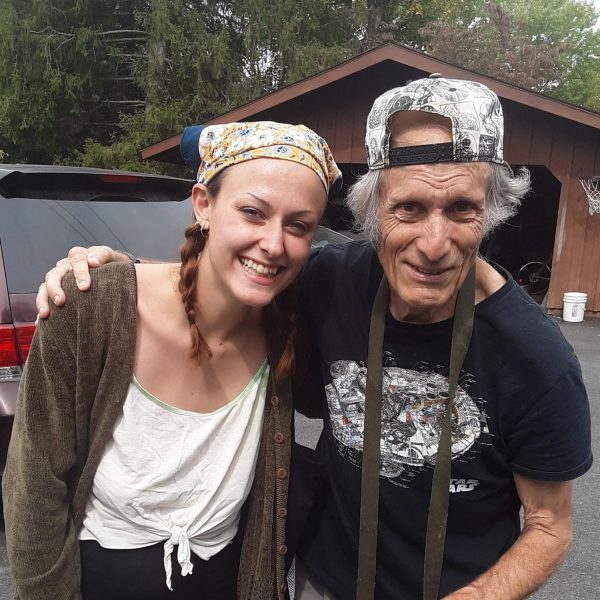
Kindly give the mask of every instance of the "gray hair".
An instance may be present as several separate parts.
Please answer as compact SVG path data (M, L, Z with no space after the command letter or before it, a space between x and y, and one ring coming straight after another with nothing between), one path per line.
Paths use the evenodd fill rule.
M490 174L485 202L484 221L484 237L500 225L510 219L518 210L522 199L528 192L530 188L530 173L525 167L521 167L516 175L508 166L489 162L490 168ZM381 236L378 214L380 200L379 195L383 174L382 169L370 170L359 178L351 187L348 194L347 204L353 215L356 227L370 240L375 247L379 244Z

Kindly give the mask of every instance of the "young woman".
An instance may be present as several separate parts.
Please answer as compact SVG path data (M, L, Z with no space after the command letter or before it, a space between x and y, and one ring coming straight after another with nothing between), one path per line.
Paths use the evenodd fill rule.
M324 140L305 127L259 122L205 127L200 138L200 167L192 195L195 223L186 230L180 265L115 263L93 271L91 292L77 295L72 277L66 288L69 301L39 325L23 375L8 461L3 481L8 553L19 599L170 599L219 600L284 598L285 590L283 568L291 410L289 378L293 364L294 319L290 287L308 255L313 236L325 206L328 188L341 175Z

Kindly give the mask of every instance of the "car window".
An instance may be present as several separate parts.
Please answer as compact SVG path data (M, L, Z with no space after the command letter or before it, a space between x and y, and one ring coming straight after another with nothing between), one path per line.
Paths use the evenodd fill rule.
M190 198L180 201L125 201L122 196L117 199L104 198L97 200L80 201L74 200L53 200L30 198L0 198L0 238L9 292L14 293L27 293L36 291L48 269L73 246L107 245L117 249L123 249L136 255L155 259L178 260L178 249L183 240L185 227L192 222L192 211Z

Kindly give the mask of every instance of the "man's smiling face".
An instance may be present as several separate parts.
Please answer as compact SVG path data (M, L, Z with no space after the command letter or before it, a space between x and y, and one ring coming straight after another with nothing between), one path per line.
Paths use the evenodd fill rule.
M380 193L379 220L381 235L378 255L390 285L390 310L397 320L421 323L435 322L452 317L456 295L477 255L477 250L484 233L484 213L490 166L485 163L460 163L450 162L396 167L384 169ZM448 142L452 140L449 120L424 114L406 112L395 115L392 120L392 147Z

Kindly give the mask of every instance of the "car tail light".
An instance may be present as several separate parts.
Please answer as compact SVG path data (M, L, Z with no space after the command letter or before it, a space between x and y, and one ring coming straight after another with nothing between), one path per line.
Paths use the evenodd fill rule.
M27 357L35 328L34 324L28 323L15 326L11 325L0 325L0 381L13 381L20 379L21 369Z
M0 381L14 380L19 378L20 374L20 361L17 346L15 328L11 325L0 325Z
M137 184L142 183L143 177L139 176L127 175L105 174L99 176L101 181L105 183L113 183L132 184Z
M26 323L24 324L17 324L15 327L18 349L20 354L21 364L24 364L29 353L33 336L36 328L35 324Z

